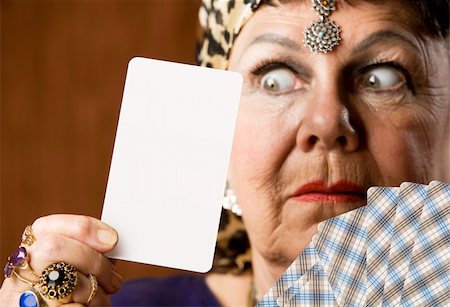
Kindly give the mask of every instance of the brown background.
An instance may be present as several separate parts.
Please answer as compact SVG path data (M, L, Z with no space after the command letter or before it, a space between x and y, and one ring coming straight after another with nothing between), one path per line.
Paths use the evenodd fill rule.
M132 57L141 56L194 64L195 54L195 32L199 0L1 0L1 194L0 229L1 263L16 248L23 229L37 217L53 213L74 213L100 217L109 168L127 64ZM119 262L119 271L127 278L146 275L170 274L177 271L149 266Z

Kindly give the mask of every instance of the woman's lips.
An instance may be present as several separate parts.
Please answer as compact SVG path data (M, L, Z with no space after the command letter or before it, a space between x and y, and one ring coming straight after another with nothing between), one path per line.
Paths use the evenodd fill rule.
M332 203L339 202L360 202L366 200L366 189L354 183L347 181L340 181L327 187L324 182L320 181L314 181L301 186L293 193L292 198L297 201L304 202L328 202Z

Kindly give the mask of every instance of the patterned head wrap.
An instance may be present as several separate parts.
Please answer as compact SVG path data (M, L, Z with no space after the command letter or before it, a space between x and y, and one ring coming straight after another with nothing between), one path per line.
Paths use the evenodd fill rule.
M227 69L230 52L234 42L241 29L264 0L202 0L201 6L199 12L199 18L203 33L202 41L198 55L198 65L203 66L220 69ZM228 210L223 209L222 212L213 265L211 272L239 274L251 270L251 252L249 240L242 219Z
M203 41L198 54L198 61L199 65L209 67L221 69L226 69L228 65L228 61L231 48L237 36L244 25L250 18L264 0L202 0L201 6L199 12L199 21L204 33Z

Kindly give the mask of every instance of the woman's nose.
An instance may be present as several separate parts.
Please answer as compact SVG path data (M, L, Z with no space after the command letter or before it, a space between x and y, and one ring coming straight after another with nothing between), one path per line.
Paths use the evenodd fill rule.
M297 136L297 143L300 149L305 152L316 150L332 151L333 150L341 150L347 152L351 152L357 149L359 145L359 141L358 132L352 123L350 111L344 102L343 94L337 90L339 86L327 86L325 84L321 88L317 88L310 100L306 102L304 112Z

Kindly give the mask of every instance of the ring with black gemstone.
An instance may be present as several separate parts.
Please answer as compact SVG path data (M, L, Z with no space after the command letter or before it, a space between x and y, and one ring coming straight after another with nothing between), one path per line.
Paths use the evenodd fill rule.
M78 279L78 275L77 271L73 265L62 262L58 262L50 265L43 271L39 279L39 285L41 294L46 298L52 300L57 300L63 303L68 303L72 302L72 295L75 288L77 284Z

